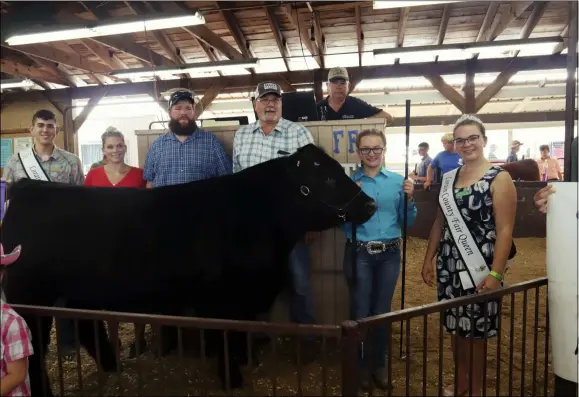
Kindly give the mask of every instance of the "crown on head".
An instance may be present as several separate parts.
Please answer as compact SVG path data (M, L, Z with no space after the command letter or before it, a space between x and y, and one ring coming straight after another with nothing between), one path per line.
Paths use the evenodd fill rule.
M455 123L455 127L461 123L467 120L475 122L482 126L484 126L484 124L479 118L474 115L470 114L462 114Z

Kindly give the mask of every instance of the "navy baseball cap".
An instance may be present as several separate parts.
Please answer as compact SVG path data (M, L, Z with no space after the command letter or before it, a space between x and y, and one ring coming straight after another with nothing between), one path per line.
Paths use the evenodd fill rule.
M170 110L174 105L180 101L184 100L188 100L189 101L195 106L195 102L194 93L188 90L177 90L171 94L168 103L168 109Z

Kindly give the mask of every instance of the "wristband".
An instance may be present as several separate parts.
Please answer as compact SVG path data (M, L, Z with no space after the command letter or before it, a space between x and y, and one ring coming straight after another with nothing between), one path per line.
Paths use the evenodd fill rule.
M496 272L491 270L489 274L498 280L502 282L503 280L502 274L501 276L500 274Z

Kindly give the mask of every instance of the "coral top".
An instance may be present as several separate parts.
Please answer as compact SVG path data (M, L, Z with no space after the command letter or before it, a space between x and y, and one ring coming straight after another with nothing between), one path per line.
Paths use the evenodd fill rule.
M84 184L88 186L109 187L127 187L146 188L146 182L143 178L143 169L132 167L126 175L116 184L112 184L108 178L105 171L104 166L102 166L90 170L87 175Z

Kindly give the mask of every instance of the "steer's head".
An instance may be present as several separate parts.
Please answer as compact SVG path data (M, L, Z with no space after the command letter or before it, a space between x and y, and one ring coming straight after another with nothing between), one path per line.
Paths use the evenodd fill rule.
M376 210L376 205L373 199L366 195L357 184L350 179L340 164L321 149L312 143L301 148L288 158L288 171L290 178L290 188L301 211L308 217L307 222L309 230L322 230L337 226L346 221L361 224L369 220Z

